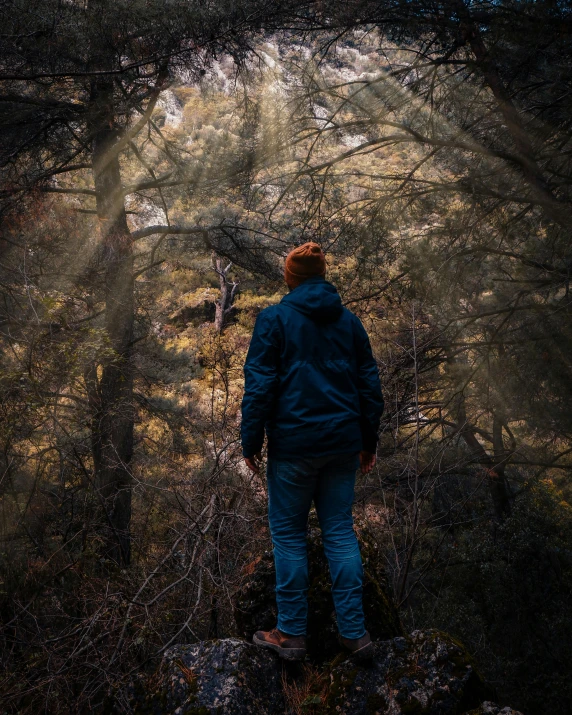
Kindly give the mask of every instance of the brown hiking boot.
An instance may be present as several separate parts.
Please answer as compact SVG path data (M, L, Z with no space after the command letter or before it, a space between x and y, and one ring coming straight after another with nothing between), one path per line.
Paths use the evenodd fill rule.
M275 628L268 632L258 631L254 634L253 639L254 644L266 648L274 650L283 659L295 661L304 659L306 654L306 636L290 636L281 632Z
M368 632L366 631L362 637L357 639L349 639L341 637L341 642L351 653L353 660L363 661L370 660L374 657L374 645Z

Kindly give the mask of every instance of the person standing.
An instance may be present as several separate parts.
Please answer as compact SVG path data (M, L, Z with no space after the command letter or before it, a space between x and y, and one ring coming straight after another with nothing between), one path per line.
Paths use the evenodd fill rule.
M363 568L352 516L356 470L367 473L375 466L379 424L384 405L378 371L366 331L358 317L343 306L336 288L326 280L326 259L318 243L308 242L290 252L286 259L284 276L290 292L277 304L264 310L258 315L244 367L245 385L242 406L241 436L244 461L251 471L258 474L265 431L268 439L267 456L268 513L276 570L277 626L270 631L257 631L252 638L256 645L274 650L282 657L293 661L306 657L308 569L306 537L308 516L314 501L332 581L332 594L342 643L359 658L369 658L373 653L373 644L365 626L362 601Z

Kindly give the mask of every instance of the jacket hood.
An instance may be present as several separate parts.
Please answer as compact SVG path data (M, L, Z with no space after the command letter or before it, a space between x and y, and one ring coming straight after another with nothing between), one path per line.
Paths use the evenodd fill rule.
M316 322L327 323L336 321L340 316L343 309L341 299L335 287L323 278L317 276L308 279L281 299L281 303L309 317Z

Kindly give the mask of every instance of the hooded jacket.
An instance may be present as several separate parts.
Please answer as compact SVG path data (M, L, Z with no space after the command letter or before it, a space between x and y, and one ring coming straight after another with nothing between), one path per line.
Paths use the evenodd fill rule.
M263 310L258 316L244 367L245 387L242 409L241 437L244 457L250 458L261 450L266 428L269 456L274 458L317 457L340 453L375 452L379 425L384 406L377 366L373 357L368 336L359 318L343 307L337 289L322 277L317 276L306 280L283 298L280 303Z

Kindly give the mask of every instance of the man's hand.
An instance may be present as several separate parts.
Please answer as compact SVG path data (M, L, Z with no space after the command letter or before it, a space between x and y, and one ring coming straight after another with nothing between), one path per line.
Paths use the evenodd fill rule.
M361 473L365 475L371 472L376 463L376 454L365 451L361 451L359 455Z
M255 454L253 458L245 458L244 461L247 466L254 474L258 474L260 470L260 463L262 459L260 451L259 453Z

